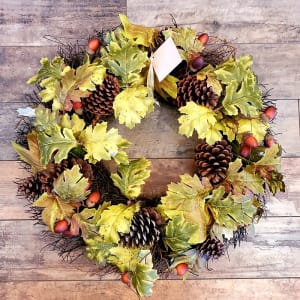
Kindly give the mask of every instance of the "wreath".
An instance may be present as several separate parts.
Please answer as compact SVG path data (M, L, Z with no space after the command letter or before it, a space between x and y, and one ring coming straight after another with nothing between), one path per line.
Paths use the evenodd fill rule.
M18 180L18 193L28 199L34 218L47 225L52 237L56 239L52 244L62 256L69 256L79 249L83 249L89 259L96 261L102 267L112 265L118 268L123 282L134 287L140 296L151 296L154 280L176 268L178 276L186 277L189 272L198 274L209 261L221 257L230 245L235 246L247 236L248 228L263 215L268 194L284 190L283 175L279 172L281 148L274 138L270 125L276 114L276 105L268 99L268 92L262 91L251 68L252 58L248 54L236 59L234 47L227 42L177 25L161 29L132 24L125 15L120 15L121 25L109 32L100 32L88 41L86 50L77 45L65 45L60 47L59 54L52 59L42 58L40 70L27 82L38 86L38 92L30 96L32 106L19 110L23 125L13 146L26 168L31 172L31 176ZM109 122L115 118L120 124L132 129L153 111L160 102L164 102L178 110L179 134L188 137L197 136L194 174L182 174L178 182L168 184L166 194L148 200L141 196L142 186L150 175L150 161L145 158L129 160L126 151L130 144Z

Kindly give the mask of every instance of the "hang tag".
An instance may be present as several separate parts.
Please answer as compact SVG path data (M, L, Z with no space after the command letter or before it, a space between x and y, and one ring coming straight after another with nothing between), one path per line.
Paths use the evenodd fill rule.
M172 38L170 37L153 53L152 58L152 64L156 74L159 81L160 82L168 75L179 65L182 60L174 42Z

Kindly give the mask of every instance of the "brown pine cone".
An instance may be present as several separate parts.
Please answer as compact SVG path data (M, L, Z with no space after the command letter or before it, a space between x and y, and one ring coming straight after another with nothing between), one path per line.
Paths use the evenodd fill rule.
M146 246L151 246L160 239L160 232L157 225L155 221L149 213L147 209L148 208L144 208L138 212L134 214L131 224L129 234L119 233L120 237L120 242L123 247L132 248L136 248Z
M208 236L206 240L204 242L197 246L197 247L199 251L199 256L204 258L207 262L209 260L217 259L223 255L224 255L225 251L225 247L223 243L218 239L217 238L213 238L210 236Z
M91 113L99 118L112 115L114 113L113 108L113 102L116 96L119 94L120 90L119 83L118 79L114 75L108 74L103 81L103 83L97 86L95 91L92 92L89 97L82 99L83 109Z
M231 161L233 157L231 145L224 139L217 142L213 145L208 144L203 140L198 144L195 150L195 163L197 168L197 172L200 177L207 177L210 181L213 186L216 186L222 182L226 177L227 170Z
M207 87L207 80L198 80L196 75L186 75L177 84L178 87L177 92L177 97L173 102L177 107L186 106L187 102L192 101L198 104L214 109L218 104L219 96L213 92L212 87Z

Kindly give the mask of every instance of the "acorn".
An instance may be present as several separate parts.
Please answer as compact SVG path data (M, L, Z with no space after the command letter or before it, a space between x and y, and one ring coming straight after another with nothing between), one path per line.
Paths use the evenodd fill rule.
M240 152L239 152L241 156L246 157L244 158L249 158L251 154L251 149L250 147L246 145L242 145L241 149L240 147Z
M271 133L267 133L264 138L264 145L269 148L273 146L275 143L276 145L276 141L274 137Z
M183 276L188 270L188 265L185 263L181 263L177 265L176 266L177 275L179 276Z
M271 105L271 106L266 107L264 111L264 114L270 122L271 121L275 118L277 112L277 108L275 106Z
M247 135L249 136L245 137L244 141L244 145L245 145L253 149L254 147L255 149L258 145L258 143L256 139L253 135Z
M64 219L62 220L60 220L55 223L54 228L54 232L57 233L63 233L67 231L69 227L69 226L68 222Z
M121 277L121 281L125 284L129 286L130 286L131 279L129 278L131 277L129 273L130 272L126 272L122 273Z
M94 55L95 53L99 48L101 44L101 42L99 38L95 37L94 37L92 38L88 41L88 42L87 46L86 51L89 55Z
M91 193L90 194L87 199L86 203L89 208L93 207L100 202L101 196L99 192L97 191L95 191Z
M202 44L204 46L208 43L209 37L207 33L203 33L199 35L198 38L198 39Z
M205 66L205 62L203 57L200 55L198 55L193 57L190 63L191 69L192 71L196 71L199 70Z
M83 111L82 106L82 102L80 101L75 101L77 102L72 101L72 107L75 112L79 115L82 115Z

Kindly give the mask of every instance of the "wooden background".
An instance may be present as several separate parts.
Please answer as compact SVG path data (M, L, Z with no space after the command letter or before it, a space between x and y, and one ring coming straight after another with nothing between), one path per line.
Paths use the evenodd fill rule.
M169 280L161 280L155 285L152 299L245 299L299 299L300 295L300 199L300 149L299 126L300 70L300 1L294 0L234 0L188 0L182 1L160 0L104 0L67 1L59 0L0 0L0 99L1 103L0 128L0 300L19 299L67 299L117 299L122 300L137 299L136 295L119 281L119 275L110 275L100 278L96 267L84 258L72 264L61 261L57 254L48 250L41 250L46 243L40 236L41 226L35 226L24 210L24 202L16 196L16 186L12 181L26 174L19 167L10 144L14 137L15 125L17 121L16 108L24 106L24 94L31 91L31 87L26 85L26 80L37 70L40 56L52 56L56 51L57 44L43 37L47 35L58 37L64 42L82 40L95 31L118 25L117 13L126 13L133 22L149 25L170 25L170 12L179 25L190 25L211 35L223 37L237 44L240 54L249 53L253 55L255 63L254 68L261 82L272 88L272 94L280 111L273 128L279 133L278 138L285 150L282 162L282 170L286 178L287 192L270 198L268 216L257 225L255 235L251 237L237 249L229 251L230 260L225 257L211 265L213 271L204 270L198 278L184 282L173 277ZM134 143L130 153L131 157L145 156L153 160L153 179L147 183L147 192L154 194L163 191L167 183L190 168L194 142L178 137L174 112L162 106L137 129L142 133L135 135L121 128L121 132Z

